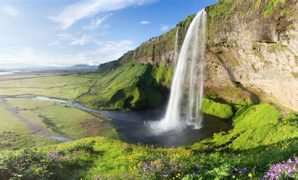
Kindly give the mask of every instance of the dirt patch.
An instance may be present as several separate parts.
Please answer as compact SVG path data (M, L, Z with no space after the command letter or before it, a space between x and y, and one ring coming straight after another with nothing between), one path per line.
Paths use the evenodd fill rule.
M31 134L35 135L48 136L48 137L53 135L47 130L47 129L42 126L38 124L34 124L30 122L27 118L23 117L20 113L20 109L18 108L8 108L8 111L12 113L16 118L24 123L27 127L31 133Z
M7 102L6 99L0 98L0 105L5 107L8 111L16 117L16 119L20 121L25 124L32 135L39 135L49 137L53 135L53 134L48 131L48 129L47 129L42 126L38 124L35 124L31 122L27 118L23 117L20 113L20 109L16 107L10 107Z
M101 130L104 126L104 122L102 122L96 119L87 119L89 120L85 120L85 121L80 123L82 128L86 131L87 138L88 137L101 136L103 135Z

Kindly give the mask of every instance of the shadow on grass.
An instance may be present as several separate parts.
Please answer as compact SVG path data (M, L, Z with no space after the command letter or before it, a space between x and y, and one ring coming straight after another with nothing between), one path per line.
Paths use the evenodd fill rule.
M86 143L73 146L64 150L59 151L54 149L46 152L35 149L26 149L16 152L10 152L6 154L1 154L0 159L1 164L0 167L0 180L13 179L69 179L79 179L83 178L88 170L94 166L94 162L96 159L104 154L104 151L98 151L94 149L95 142L90 142Z
M48 117L41 115L38 116L41 118L43 122L47 127L48 128L52 130L53 132L58 134L62 136L66 136L64 135L66 134L59 130L59 129L56 125L56 124L51 121Z

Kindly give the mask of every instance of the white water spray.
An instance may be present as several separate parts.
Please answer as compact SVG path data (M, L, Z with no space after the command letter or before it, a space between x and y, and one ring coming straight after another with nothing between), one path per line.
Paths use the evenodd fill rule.
M195 17L190 25L184 40L179 56L172 83L171 89L171 93L165 117L160 121L152 124L152 128L154 132L159 133L167 131L180 129L187 126L191 126L195 128L200 128L202 120L202 115L200 111L202 105L203 95L203 90L204 76L203 78L204 59L206 47L206 11L202 10Z

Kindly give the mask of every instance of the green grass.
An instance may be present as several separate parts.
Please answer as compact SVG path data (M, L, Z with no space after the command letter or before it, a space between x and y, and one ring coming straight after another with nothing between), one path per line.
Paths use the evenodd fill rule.
M266 4L266 5L263 11L263 16L266 17L270 16L279 5L286 2L286 0L269 0Z
M92 87L90 92L84 96L80 98L81 102L88 106L105 109L112 110L136 110L156 107L160 105L163 99L161 93L163 88L156 82L152 65L148 64L140 64L138 65L127 65L116 69L111 72L102 75L97 79L97 83Z
M27 95L39 95L67 99L75 99L82 94L88 91L90 86L94 83L97 76L99 75L95 74L80 75L78 74L71 74L67 75L59 75L41 76L35 75L37 76L29 76L29 74L27 78L25 74L23 77L21 77L25 79L11 79L7 81L0 81L0 95L3 96Z
M19 121L8 111L4 107L0 107L0 118L1 116L0 125L0 149L2 149L2 150L7 148L12 149L17 149L23 147L28 144L30 144L30 135L25 125Z
M216 21L221 20L226 20L232 17L235 17L235 15L245 16L249 15L252 16L252 13L256 15L259 15L260 9L262 13L262 16L267 17L269 17L276 9L280 4L285 3L286 3L286 0L264 0L266 1L258 0L250 0L246 1L240 0L220 0L219 3L209 7L208 12L208 16L210 17L211 21L216 20ZM262 7L263 9L260 8Z
M215 135L213 139L206 140L215 147L220 147L231 148L237 150L242 150L254 148L261 146L269 145L294 138L298 137L298 120L297 116L293 115L282 119L280 113L277 109L272 106L268 104L261 104L259 105L254 105L242 108L236 114L233 120L234 124L234 128L230 132L226 133L220 133Z
M12 113L5 108L1 107L0 108L0 118L1 116L0 125L0 149L3 150L9 149L14 150L20 149L26 147L42 146L56 143L58 142L54 140L47 137L45 137L38 135L31 134L31 133L26 124L19 119ZM30 115L33 115L26 112L22 112L21 110L20 114L30 117L29 121L33 124L40 124L40 122L34 117Z
M47 127L62 136L65 136L71 139L79 139L83 137L88 137L91 130L95 130L98 132L97 135L100 135L102 130L106 131L108 130L112 131L109 134L104 134L112 137L113 129L106 124L103 120L86 112L59 104L55 104L57 105L47 108L36 111L36 113L42 121L47 122ZM93 129L92 125L94 126L100 129ZM83 126L84 124L89 126ZM97 127L101 125L103 127Z
M229 119L234 115L232 106L225 104L216 102L212 100L205 98L204 99L202 109L201 111L205 114L211 115L225 119Z
M148 61L152 61L153 63L158 62L158 60L163 58L160 53L160 51L166 52L174 49L176 38L176 29L172 29L161 36L157 39L152 41L149 43L145 43L143 44L137 49L135 51L134 57L130 57L132 58L127 60L131 62L132 61L138 63L148 63ZM180 42L181 44L183 43L181 42Z
M220 0L219 3L213 6L209 7L208 15L212 20L217 19L225 19L225 20L231 16L234 15L235 9L235 1L229 0Z
M258 105L254 105L245 107L239 110L236 115L234 120L235 124L235 129L240 130L244 129L245 128L249 128L257 126L263 126L271 124L276 124L280 118L281 116L280 112L275 108L272 106L268 104L262 104Z
M39 179L43 178L50 179L92 179L96 178L119 179L160 179L164 178L171 179L232 179L230 178L245 179L262 177L264 173L272 164L285 160L294 156L298 151L298 117L297 113L290 114L283 118L277 109L268 104L259 104L245 107L239 110L234 118L234 127L231 131L214 135L214 137L204 140L188 147L172 148L162 148L146 146L134 145L119 141L100 137L84 139L62 144L35 149L28 149L17 151L6 151L0 152L0 177L4 178L20 176L25 179ZM239 168L246 168L248 172L240 173L236 170Z
M0 138L1 142L0 144L1 150L10 149L18 149L26 147L37 147L52 144L60 143L49 136L60 136L72 139L78 139L86 137L99 136L97 135L113 138L118 138L115 131L108 122L103 121L101 118L77 109L71 108L59 103L26 99L17 99L7 98L7 105L0 105ZM39 129L43 129L45 133L38 134ZM18 115L8 109L14 109ZM22 119L20 117L24 118L26 122ZM37 134L32 132L37 131Z
M24 110L31 110L47 108L55 105L56 104L55 102L47 101L35 101L27 99L22 99L20 98L16 99L10 98L6 98L7 101L10 106L18 108Z
M163 64L160 65L156 68L155 68L153 73L157 83L160 84L161 84L166 87L170 88L173 75L174 71L174 66L172 65L169 67L167 67Z

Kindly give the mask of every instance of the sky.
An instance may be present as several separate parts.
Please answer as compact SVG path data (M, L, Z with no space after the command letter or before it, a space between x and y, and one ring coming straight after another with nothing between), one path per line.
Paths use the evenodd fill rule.
M78 64L82 64L97 65L106 62L118 59L124 53L135 48L148 39L162 34L175 27L178 22L195 13L207 6L216 3L218 0L0 0L0 68L44 67L45 66L55 67L70 66Z

